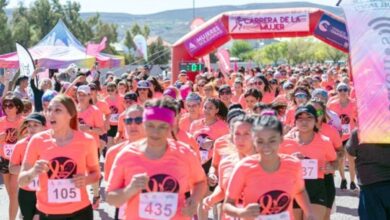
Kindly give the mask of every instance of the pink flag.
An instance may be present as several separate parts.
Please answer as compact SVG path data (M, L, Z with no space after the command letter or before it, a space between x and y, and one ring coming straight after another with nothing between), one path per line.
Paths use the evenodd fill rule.
M234 72L237 72L238 70L238 64L236 60L234 63Z
M252 62L250 59L247 63L246 69L247 69L248 72L251 68L252 70Z
M230 56L229 52L225 49L223 48L219 48L216 54L216 55L219 60L219 67L222 72L226 74L228 74L231 68L230 65Z
M202 59L205 65L208 69L208 72L211 72L211 68L210 57L208 53L207 55L203 56Z
M104 37L100 43L98 44L88 43L87 46L86 52L88 55L95 56L97 55L106 48L107 37Z

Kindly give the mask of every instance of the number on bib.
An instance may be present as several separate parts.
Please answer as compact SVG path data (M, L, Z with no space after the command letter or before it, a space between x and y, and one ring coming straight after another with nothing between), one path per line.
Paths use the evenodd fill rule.
M3 150L4 148L4 158L6 159L10 159L12 155L13 151L15 147L15 144L5 144Z
M110 117L110 122L113 123L117 123L119 118L119 114L111 114Z
M39 183L39 179L38 176L34 178L28 186L29 189L34 191L38 190Z
M209 152L204 150L200 150L201 164L203 164L207 162L208 160L208 158Z
M258 216L255 220L290 220L290 216L288 211L283 212L278 214L268 215L262 215Z
M342 134L345 135L349 135L351 130L350 128L350 124L342 124L341 126L342 130Z
M56 179L54 180L48 180L48 202L51 203L62 203L73 202L77 202L81 201L80 189L75 186L71 179Z
M139 213L139 217L149 219L157 219L161 220L170 219L175 215L177 211L178 201L178 193L158 192L151 192L149 193L141 193L140 196Z
M301 162L303 170L303 178L306 179L318 179L318 160L314 159L303 159L305 160L301 160Z

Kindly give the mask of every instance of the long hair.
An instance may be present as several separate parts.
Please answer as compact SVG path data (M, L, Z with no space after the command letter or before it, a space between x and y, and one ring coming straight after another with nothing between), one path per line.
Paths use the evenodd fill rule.
M77 109L75 104L73 100L69 97L65 95L61 94L55 96L52 100L60 103L65 106L65 107L70 115L71 115L71 119L69 123L71 129L76 130L78 130L78 122Z

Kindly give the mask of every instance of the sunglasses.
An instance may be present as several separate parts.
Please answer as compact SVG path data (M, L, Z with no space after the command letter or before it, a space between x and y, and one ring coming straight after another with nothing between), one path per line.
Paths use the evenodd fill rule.
M231 92L227 91L223 91L218 93L221 95L228 95L233 94Z
M338 92L346 92L350 91L346 88L341 88L343 89L338 89Z
M16 106L12 103L8 103L10 104L5 104L3 105L4 109L9 108L7 109L11 109L15 107Z
M250 85L259 85L257 86L263 85L263 82L259 81L257 82L250 83Z
M107 89L107 92L115 92L115 89Z
M126 118L125 117L124 122L126 125L130 125L134 123L138 125L142 124L143 120L143 117L136 117L134 118Z
M303 99L309 97L305 94L301 93L297 94L296 93L295 98Z
M204 87L206 85L202 84L199 84L198 87Z
M272 85L276 85L279 84L275 81L270 81L270 84Z
M138 88L138 90L142 91L146 91L150 89L146 88Z

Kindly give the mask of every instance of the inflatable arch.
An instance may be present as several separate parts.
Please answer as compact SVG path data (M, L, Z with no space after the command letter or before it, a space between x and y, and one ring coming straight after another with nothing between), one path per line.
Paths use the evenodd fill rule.
M211 19L196 29L190 32L177 41L172 47L172 80L174 83L180 70L179 66L181 62L192 62L205 55L215 50L232 39L264 39L290 37L300 37L313 36L334 47L346 53L349 52L348 36L344 19L343 19L323 10L315 8L293 8L291 9L254 10L244 11L235 11L223 13Z

